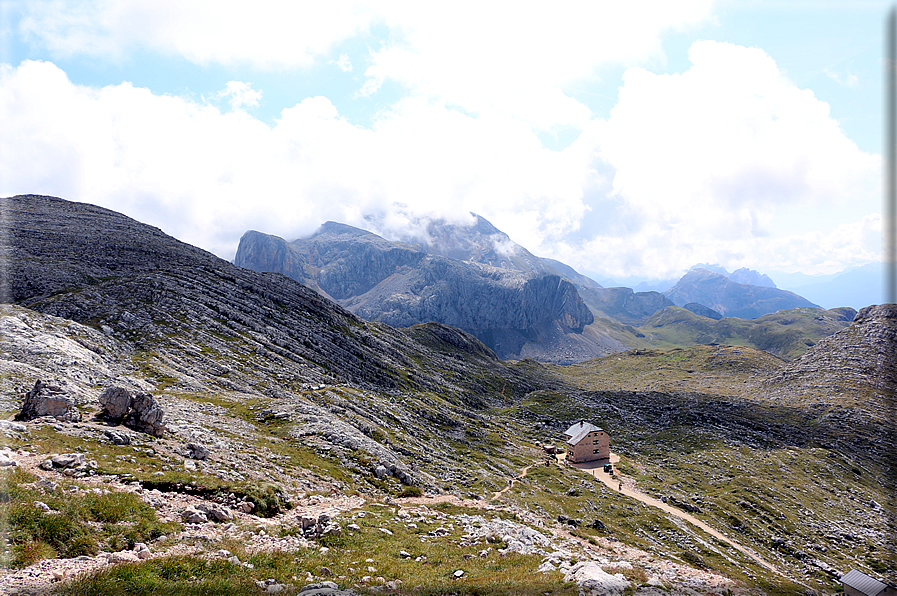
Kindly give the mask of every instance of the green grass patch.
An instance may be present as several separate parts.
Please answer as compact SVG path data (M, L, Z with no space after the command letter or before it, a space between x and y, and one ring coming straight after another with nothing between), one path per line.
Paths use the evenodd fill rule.
M159 521L153 508L131 493L119 492L98 493L80 488L76 482L60 485L54 490L34 484L36 477L16 469L3 473L0 492L0 519L5 519L9 530L10 547L2 553L3 562L14 567L27 566L43 558L62 557L66 558L94 554L102 547L114 548L132 547L137 542L146 542L178 530L179 524ZM45 505L48 511L37 503Z

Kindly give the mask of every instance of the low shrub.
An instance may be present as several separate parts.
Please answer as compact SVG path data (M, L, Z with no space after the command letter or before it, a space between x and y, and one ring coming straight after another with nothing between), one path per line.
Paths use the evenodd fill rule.
M404 497L418 497L422 496L423 492L421 488L417 486L407 486L400 491L397 496L401 498Z

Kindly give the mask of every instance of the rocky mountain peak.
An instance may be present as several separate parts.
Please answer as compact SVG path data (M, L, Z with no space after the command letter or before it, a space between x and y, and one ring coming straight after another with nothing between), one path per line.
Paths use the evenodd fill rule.
M785 309L801 307L813 307L817 306L799 295L772 287L754 285L735 282L724 274L702 268L693 268L684 275L673 288L664 293L677 307L692 303L696 303L711 309L724 316L744 318L756 318L766 314Z

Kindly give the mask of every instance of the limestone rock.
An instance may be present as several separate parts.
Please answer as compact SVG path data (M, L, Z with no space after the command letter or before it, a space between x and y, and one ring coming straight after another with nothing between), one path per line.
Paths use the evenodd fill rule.
M337 584L331 581L325 581L309 584L299 590L298 596L355 596L355 592L351 590L340 590Z
M133 396L132 408L133 410L133 424L136 429L156 437L161 437L165 429L164 422L164 413L161 407L150 393L138 393Z
M115 445L130 445L130 438L127 434L109 429L104 430L104 435Z
M130 551L120 551L112 554L111 558L111 562L116 563L125 563L138 562L140 559L137 554Z
M574 581L581 587L581 593L598 596L621 596L630 585L622 574L608 574L595 561L582 561L571 567L564 577L564 581Z
M191 506L181 513L181 517L185 522L193 524L199 524L209 522L208 517L205 512L200 511L197 507Z
M13 453L7 450L2 450L0 453L0 467L13 467L18 465L16 461L13 457Z
M207 460L210 454L207 448L200 444L191 442L186 445L187 452L187 456L192 459L199 460Z
M25 396L25 400L20 413L15 417L19 420L30 420L46 416L50 416L60 421L73 422L78 422L81 418L80 412L76 409L75 400L58 387L45 384L38 379L32 389Z
M98 399L104 416L113 421L122 421L128 413L131 407L133 398L131 394L127 389L121 387L113 386L104 390L100 395Z
M27 427L23 424L6 420L0 420L0 431L6 432L10 432L21 433L26 431Z

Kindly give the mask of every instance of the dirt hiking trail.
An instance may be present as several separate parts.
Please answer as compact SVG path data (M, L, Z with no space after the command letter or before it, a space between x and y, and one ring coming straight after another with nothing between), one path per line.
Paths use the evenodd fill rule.
M568 468L576 469L586 473L601 481L615 492L630 497L650 506L655 507L680 518L703 530L717 539L730 545L769 570L781 574L777 568L763 559L759 554L717 531L707 524L682 510L662 502L636 490L634 480L621 475L616 471L617 478L603 472L603 463L596 465L594 461L581 464L567 464L564 454L557 454L558 465ZM619 461L619 456L612 454L611 461Z

